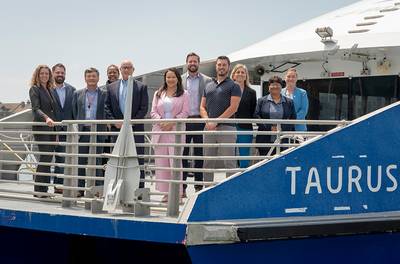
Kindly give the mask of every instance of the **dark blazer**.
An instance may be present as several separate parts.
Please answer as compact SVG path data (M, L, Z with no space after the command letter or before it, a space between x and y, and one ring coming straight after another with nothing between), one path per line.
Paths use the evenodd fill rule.
M270 119L270 107L271 101L267 100L268 95L258 99L254 116L255 118L264 119ZM296 114L293 101L289 98L282 96L283 114L283 119L296 119ZM256 140L257 143L266 143L271 142L271 135L257 135ZM271 131L271 124L258 124L258 131ZM288 124L282 124L282 131L294 131L294 125Z
M65 84L65 88L66 92L64 106L63 108L61 105L60 99L56 90L57 89L53 89L53 94L58 106L58 110L60 110L56 113L57 119L57 121L68 120L72 120L73 118L73 114L72 105L73 95L76 89L72 86L66 83Z
M256 93L253 89L249 87L245 87L243 91L238 109L235 115L236 118L250 119L253 118L256 107L257 102ZM251 123L249 124L238 124L238 127L242 129L252 130L253 128Z
M86 92L86 88L79 90L74 92L72 104L73 110L73 116L75 120L85 120L86 116L85 108ZM97 120L112 119L110 111L105 103L107 99L107 95L106 91L98 88L97 91L98 92L97 99L97 105L96 118ZM97 131L107 131L107 125L97 125ZM83 130L83 124L80 124L78 129ZM103 139L104 136L99 136L97 137Z
M131 119L144 119L148 111L148 94L146 85L136 80L133 80L133 91L132 106ZM120 108L119 103L119 91L121 80L117 81L107 85L107 99L106 103L108 108L110 111L112 119L123 119L123 113ZM132 127L136 131L144 131L144 124L137 124ZM113 130L118 130L113 126L112 125Z
M201 73L199 73L199 80L200 78L199 85L199 102L200 104L204 91L205 87L208 83L212 81L212 80L213 79L208 76ZM187 90L187 78L188 74L187 72L182 75L181 74L182 80L182 84L184 89Z
M51 89L47 90L41 87L34 86L30 88L29 93L34 122L45 122L46 118L48 117L55 121L57 120L56 115L58 111L58 106L55 100ZM40 130L51 131L55 129L47 126L34 126L32 130Z

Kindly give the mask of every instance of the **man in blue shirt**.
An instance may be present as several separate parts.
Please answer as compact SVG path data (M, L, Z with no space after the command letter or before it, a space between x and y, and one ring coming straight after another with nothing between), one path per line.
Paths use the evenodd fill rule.
M85 69L85 81L87 85L86 87L74 93L73 102L73 115L76 120L98 120L111 119L112 117L110 112L106 104L107 93L104 89L99 89L98 85L99 79L99 73L97 69L93 68ZM90 125L82 123L78 125L80 131L91 131ZM79 142L84 143L88 143L90 140L90 135L81 135L79 138ZM89 153L89 146L79 146L79 153L85 154ZM78 168L78 176L86 176L86 168ZM78 164L87 164L87 157L79 157ZM101 132L106 131L107 127L99 124L97 127L97 131ZM97 136L96 139L98 143L103 143L105 140L105 136ZM96 173L97 176L102 176L104 171L97 168ZM99 146L96 149L96 153L99 154L103 153L103 148ZM80 187L84 187L84 181L80 180L78 184ZM101 158L96 158L96 164L101 165ZM100 185L97 181L96 185Z
M200 105L205 87L213 79L199 72L200 56L193 52L188 54L186 58L187 72L182 75L182 85L189 95L190 105L190 116L187 118L201 118L200 113ZM192 142L196 144L203 144L203 134L194 135L189 133L186 137L186 143L188 144ZM204 130L204 123L186 123L186 131L200 131ZM200 147L193 147L193 156L203 156L203 149ZM203 181L203 172L195 172L194 177L195 181ZM203 160L194 160L194 168L203 168ZM183 168L189 168L189 163L187 159L183 159L182 162ZM184 157L189 155L189 147L185 147L183 153ZM187 180L188 172L184 170L183 175L183 181ZM183 192L182 196L186 198L186 183L183 186ZM195 190L198 191L202 189L203 185L195 185Z
M144 119L148 111L149 100L148 97L147 86L138 80L133 80L132 87L127 87L129 77L133 75L135 69L131 60L123 60L120 65L121 79L107 85L107 99L106 103L108 108L110 111L112 119L124 119L125 103L128 88L132 89L131 115L131 119ZM132 130L135 132L144 132L144 124L138 123L132 126ZM144 135L134 135L135 144L141 144L145 142ZM120 131L121 123L111 125L111 131ZM138 155L144 155L144 147L137 146L136 149ZM139 158L139 165L143 165L144 162L143 158ZM142 169L139 176L143 179L145 175ZM139 187L144 188L144 183L140 181ZM117 137L115 137L111 140L115 141Z

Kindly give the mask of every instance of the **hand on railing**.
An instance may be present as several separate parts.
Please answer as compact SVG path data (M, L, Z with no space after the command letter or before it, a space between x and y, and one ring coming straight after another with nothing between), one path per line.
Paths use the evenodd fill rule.
M206 130L216 130L217 124L218 123L212 122L207 122L205 126Z
M173 129L174 123L172 122L164 122L160 124L161 130L164 131L171 131Z
M46 124L50 127L54 127L54 122L51 118L47 117L45 123L46 121Z

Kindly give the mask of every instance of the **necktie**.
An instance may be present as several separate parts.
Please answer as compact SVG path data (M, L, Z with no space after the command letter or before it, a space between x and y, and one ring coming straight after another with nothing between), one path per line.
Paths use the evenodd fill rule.
M124 113L125 105L126 96L127 92L127 80L122 80L122 92L120 94L120 102L119 100L120 107L122 114Z

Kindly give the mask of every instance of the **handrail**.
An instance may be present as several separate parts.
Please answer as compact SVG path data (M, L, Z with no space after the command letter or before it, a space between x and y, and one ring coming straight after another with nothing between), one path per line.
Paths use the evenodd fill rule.
M132 124L150 124L166 122L183 123L200 123L211 122L235 124L257 123L270 124L290 124L294 125L298 124L315 125L347 125L352 123L352 121L342 120L300 120L278 119L246 119L212 118L184 118L180 119L133 119L129 122ZM89 125L91 124L104 125L111 124L120 123L124 120L113 120L107 119L105 120L65 120L61 122L54 122L54 126L64 126L70 124L85 124ZM0 127L4 126L13 125L22 125L47 126L46 122L0 122Z
M6 147L0 150L0 197L13 196L11 197L25 199L30 196L32 200L46 200L46 198L35 198L31 195L41 195L42 193L17 189L19 185L33 186L37 185L51 188L49 193L42 195L50 197L52 201L61 202L63 206L71 206L86 207L92 203L102 201L101 190L94 182L103 183L105 176L96 176L96 170L104 171L107 165L96 164L96 160L109 158L101 153L96 153L96 147L114 147L114 143L96 142L97 136L114 137L119 133L114 131L77 131L71 128L79 124L86 124L95 129L97 124L114 124L123 120L71 120L55 123L56 127L62 126L67 127L68 131L31 131L29 126L46 126L41 122L0 122L0 144ZM189 180L183 181L180 177L181 172L196 173L216 173L222 175L226 173L241 173L248 168L223 169L203 168L184 168L180 166L182 160L248 160L253 163L266 159L271 159L281 154L284 148L295 148L303 144L303 139L292 142L284 142L283 139L303 138L306 143L308 139L325 135L330 132L322 131L281 131L282 124L301 124L342 127L352 123L348 121L318 120L286 120L242 119L173 119L155 120L149 119L131 120L131 124L144 124L149 125L162 122L174 122L178 124L213 122L235 124L247 123L258 124L274 124L278 126L278 131L186 131L181 128L174 131L153 131L133 132L133 135L144 135L147 140L143 143L136 143L136 147L144 147L147 152L136 156L145 160L145 164L138 167L145 171L147 176L140 180L152 188L152 183L168 183L171 189L169 193L163 192L149 191L150 196L162 196L167 194L175 199L169 199L168 205L153 200L136 202L143 206L165 208L168 215L176 217L179 212L179 185L186 184L193 187L194 185L208 187L218 184L219 180L211 182ZM181 140L184 135L247 135L251 134L254 138L258 135L266 135L277 138L274 143L221 143L217 144L203 143L186 144ZM248 147L252 150L248 156L208 156L183 155L182 150L186 147L190 148L231 147ZM64 184L36 182L32 181L6 180L1 178L2 174L17 175L24 174L48 178L56 177L64 180ZM65 163L47 162L39 162L24 160L27 155L52 155L66 158ZM29 146L35 146L39 145L56 145L67 147L67 153L42 152ZM168 143L151 143L151 135L175 134L176 142ZM66 135L67 141L36 141L32 135L47 135ZM64 174L36 172L34 169L36 165L64 168ZM173 147L176 152L172 155L154 155L154 148L158 146ZM156 166L153 161L158 158L171 158L175 163L175 167ZM169 180L154 178L153 171L170 171L175 177ZM257 155L256 149L260 147L269 148L269 153L265 156ZM33 169L22 172L16 168L20 165L29 165ZM77 164L78 157L84 157L89 159L88 164ZM78 137L85 135L92 139L88 142L79 142ZM89 153L79 153L79 147L86 146L90 149ZM87 176L78 176L78 168L87 170ZM51 193L53 187L64 191L63 195ZM77 186L78 180L84 180L87 184L82 187ZM76 197L79 191L85 191L85 197ZM19 126L24 126L24 130L18 130ZM271 155L275 149L277 154ZM99 198L95 195L100 192ZM7 188L2 185L7 184Z

